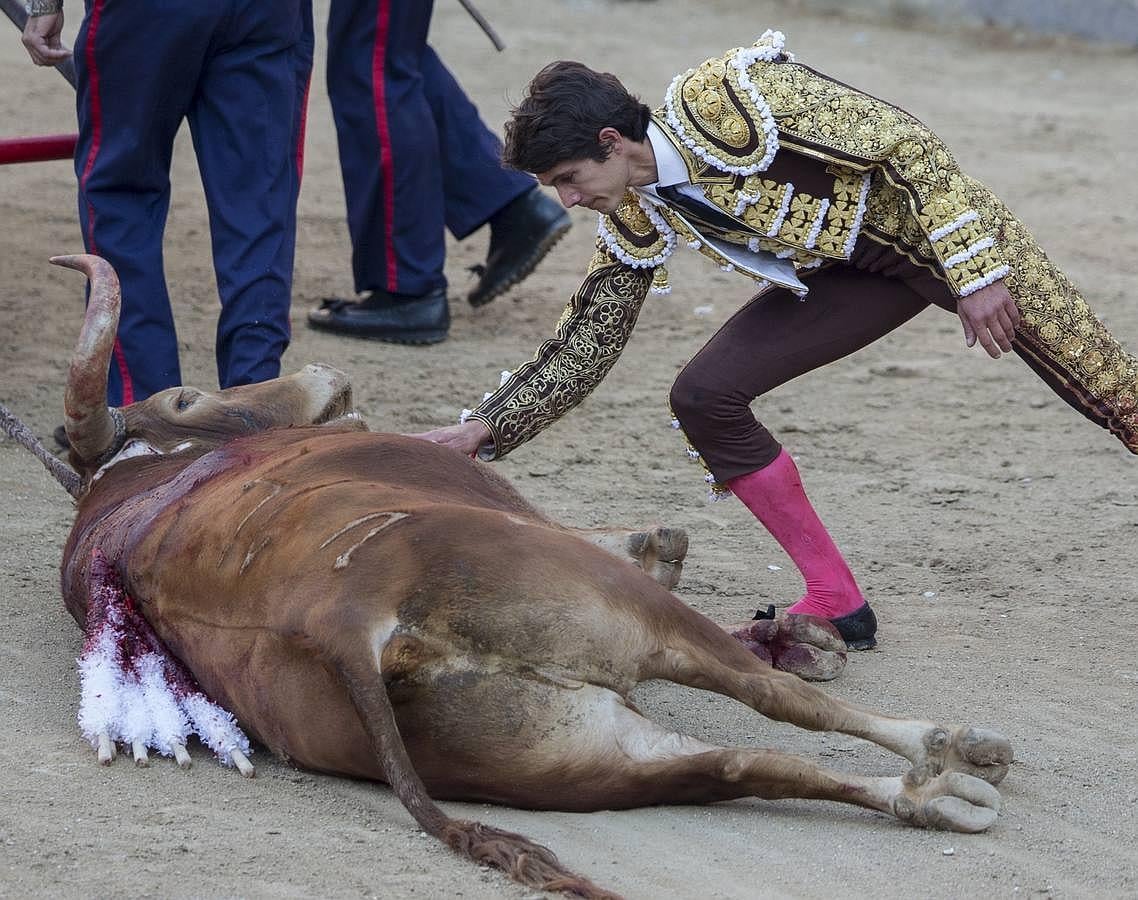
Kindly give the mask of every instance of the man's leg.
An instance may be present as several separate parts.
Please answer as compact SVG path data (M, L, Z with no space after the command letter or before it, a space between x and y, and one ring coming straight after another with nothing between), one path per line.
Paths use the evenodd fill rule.
M356 292L383 291L417 296L444 285L443 266L445 252L442 187L438 141L420 69L433 7L433 0L332 0L329 13L327 79L339 146L353 256L352 261Z
M876 624L851 572L806 496L794 462L769 431L756 420L749 407L752 400L783 383L862 348L907 321L928 304L903 283L843 266L834 266L809 277L810 294L802 302L786 290L772 290L754 300L732 317L680 374L671 392L672 407L688 438L718 481L729 485L796 563L806 582L806 595L788 611L825 617L834 621L851 646L872 647Z
M222 388L267 380L280 375L280 359L289 342L289 319L295 243L296 206L301 174L300 144L313 48L311 0L287 0L269 5L250 0L236 8L225 33L220 35L201 76L189 119L209 210L214 263L222 309L218 321L216 351L219 383Z
M109 374L107 402L114 407L135 402L181 381L176 333L163 271L162 241L169 203L169 172L174 138L190 101L216 15L215 2L198 4L163 20L163 27L140 34L137 23L154 15L147 4L136 0L112 3L92 0L77 36L74 55L78 79L77 104L79 135L75 163L78 180L78 209L86 250L106 258L117 271L122 291L122 311Z
M421 69L425 96L430 106L438 137L445 201L445 225L458 240L463 239L487 222L495 213L537 185L531 176L504 167L501 162L502 143L480 117L477 109L431 47L427 46L423 52Z
M497 136L481 121L476 108L431 47L426 48L422 64L424 87L435 121L440 143L447 227L460 241L488 222L492 233L486 264L476 269L480 279L468 295L468 301L477 307L486 304L525 278L569 229L570 218L559 202L541 191L533 177L504 167L501 162L502 145Z
M359 302L331 298L308 314L309 325L319 329L402 343L433 343L445 339L449 326L449 310L446 299L444 200L438 137L420 70L433 4L430 0L332 0L329 13L327 82L337 131L353 255L355 291L369 293Z

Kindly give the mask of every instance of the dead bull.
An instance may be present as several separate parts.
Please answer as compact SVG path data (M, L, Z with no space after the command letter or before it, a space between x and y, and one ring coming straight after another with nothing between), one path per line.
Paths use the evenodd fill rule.
M106 410L104 377L117 321L117 283L108 265L92 256L58 260L86 272L93 281L87 321L70 371L66 410L73 464L85 480L61 572L65 604L81 624L96 594L120 589L202 686L273 752L303 767L388 782L423 829L474 859L498 865L526 885L596 896L609 895L561 867L553 855L523 837L447 817L429 798L486 801L528 808L583 811L671 803L700 803L742 797L828 799L870 807L918 825L973 832L993 824L1012 749L1004 737L983 729L888 717L831 697L793 675L775 670L644 573L542 516L488 468L425 441L352 430L348 382L334 369L311 366L291 378L210 394L177 387L120 411ZM641 715L627 699L635 684L661 678L731 696L770 718L872 740L910 762L904 773L888 777L853 776L774 751L721 748L663 728ZM837 651L822 631L785 623L797 648L812 647L817 660Z

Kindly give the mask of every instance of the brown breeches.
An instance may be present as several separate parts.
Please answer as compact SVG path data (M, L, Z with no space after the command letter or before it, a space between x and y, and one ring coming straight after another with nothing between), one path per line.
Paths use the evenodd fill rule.
M780 453L780 442L751 414L752 400L796 377L848 355L882 337L933 304L955 313L956 301L944 283L897 252L863 236L847 264L829 264L803 277L811 291L803 301L781 287L765 291L737 312L682 370L671 390L671 407L692 446L699 452L708 469L720 483L765 467ZM1109 409L1096 402L1055 353L1051 353L1026 324L1017 335L1013 348L1068 404L1117 434L1130 449L1138 453L1138 434Z

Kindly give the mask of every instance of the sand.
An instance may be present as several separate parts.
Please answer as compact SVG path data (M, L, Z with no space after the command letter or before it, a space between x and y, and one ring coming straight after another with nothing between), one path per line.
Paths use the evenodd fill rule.
M758 800L574 816L448 803L447 811L523 832L553 848L568 865L632 899L871 896L1118 897L1138 895L1138 739L1136 642L1138 501L1135 461L1116 440L1066 407L1014 357L994 362L964 347L956 318L932 309L875 346L771 393L755 409L797 458L807 486L881 618L879 650L855 655L828 692L893 713L998 726L1014 741L1018 758L1001 789L1005 810L990 832L975 837L915 830L876 813L817 802ZM300 772L258 751L254 781L222 769L198 746L189 774L164 759L140 770L124 759L101 769L76 728L78 630L60 604L57 567L72 515L70 500L25 451L7 441L0 444L0 622L0 897L534 897L496 872L481 871L422 834L386 787ZM625 2L480 0L510 47L497 55L456 3L438 3L432 41L495 126L534 71L552 58L575 58L616 72L653 104L674 72L777 26L802 60L912 110L947 139L966 169L992 186L1018 212L1120 338L1138 347L1138 307L1133 298L1138 182L1133 176L1138 56L1102 46L973 31L921 30L811 15L804 5L755 0ZM649 299L634 338L613 374L580 409L496 467L552 516L573 525L665 523L689 529L692 550L678 596L720 622L747 617L757 605L792 603L802 588L792 564L735 500L708 505L699 472L668 423L667 390L677 370L749 295L748 284L685 252L671 266L675 292ZM284 368L322 360L350 372L359 406L376 430L414 431L453 421L545 338L583 272L596 228L592 212L573 211L574 230L523 286L479 311L462 300L487 246L485 232L449 248L454 320L451 339L430 349L372 344L309 331L303 315L320 297L352 290L342 190L323 75L322 39L311 98L305 181L300 201L293 340ZM61 420L64 377L83 302L78 276L46 265L47 256L81 250L69 163L6 166L0 177L0 398L46 438ZM166 258L187 383L212 389L216 306L206 216L187 132L177 142ZM646 685L635 698L654 718L712 741L787 749L857 773L899 774L899 760L862 741L779 726L729 700L667 685ZM59 76L30 65L13 29L0 31L0 132L6 136L74 130L73 92ZM79 19L69 4L68 40ZM318 32L328 5L317 2Z

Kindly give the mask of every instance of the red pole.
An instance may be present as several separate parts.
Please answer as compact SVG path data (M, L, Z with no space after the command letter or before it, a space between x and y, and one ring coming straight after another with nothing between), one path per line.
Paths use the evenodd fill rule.
M73 158L78 134L64 134L4 139L0 139L0 165L18 163L65 159Z

